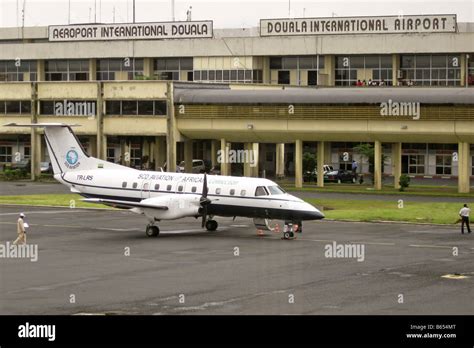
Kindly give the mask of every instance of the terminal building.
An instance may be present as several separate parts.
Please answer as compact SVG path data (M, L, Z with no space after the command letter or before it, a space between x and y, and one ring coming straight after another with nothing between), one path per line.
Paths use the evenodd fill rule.
M371 142L375 149L375 189L381 189L383 177L389 177L397 187L399 175L457 180L459 192L470 192L474 171L474 23L458 23L454 15L431 15L427 16L261 20L260 28L212 29L212 21L167 23L103 24L14 28L0 28L0 123L60 122L81 125L75 129L83 146L91 155L138 168L153 170L166 165L166 170L175 171L179 161L185 160L187 171L191 171L191 159L202 159L214 165L218 164L218 150L244 149L257 151L257 165L220 163L221 174L276 177L294 177L297 188L303 184L303 153L315 153L320 173L326 164L338 169L350 169L352 160L358 161L361 173L369 172L368 160L353 151L355 145ZM40 175L41 163L50 161L40 131L2 126L0 130L0 167L8 167L20 162L31 161L32 177Z

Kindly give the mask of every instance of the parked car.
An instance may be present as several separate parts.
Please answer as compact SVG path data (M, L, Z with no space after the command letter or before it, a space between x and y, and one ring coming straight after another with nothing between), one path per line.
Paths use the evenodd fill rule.
M52 166L50 162L40 162L40 167L41 173L53 173Z
M340 170L335 170L328 172L324 175L324 181L327 182L345 182L356 183L357 179L357 176L351 171L344 170L338 169Z
M312 171L306 171L303 176L303 180L304 182L308 182L317 181L317 167ZM323 165L323 173L325 174L329 172L334 171L333 167L329 165Z
M192 173L204 173L206 170L206 166L204 162L204 160L197 159L193 159L192 162ZM179 164L178 169L179 167L179 172L185 172L185 161L183 161Z

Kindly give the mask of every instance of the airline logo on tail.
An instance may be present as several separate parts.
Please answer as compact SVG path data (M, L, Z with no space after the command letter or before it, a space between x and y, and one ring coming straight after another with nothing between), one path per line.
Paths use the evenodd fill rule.
M79 156L77 152L73 149L72 149L68 151L66 155L66 160L65 164L67 168L72 169L73 169L77 168L80 164L79 160Z

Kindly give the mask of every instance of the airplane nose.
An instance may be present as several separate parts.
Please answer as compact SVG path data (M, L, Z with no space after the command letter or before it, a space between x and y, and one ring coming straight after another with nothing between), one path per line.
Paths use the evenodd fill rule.
M311 213L311 214L313 218L313 219L318 220L316 219L321 219L325 218L325 215L320 211L316 209L317 210Z

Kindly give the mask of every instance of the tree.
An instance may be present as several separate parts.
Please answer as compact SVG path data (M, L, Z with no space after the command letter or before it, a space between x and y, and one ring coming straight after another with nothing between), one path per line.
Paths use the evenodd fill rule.
M356 146L353 148L354 152L355 152L361 155L366 158L369 164L369 173L372 174L372 179L373 181L374 168L374 164L375 150L373 145L369 143L363 143L365 144L360 144ZM384 167L385 161L386 163L387 156L386 156L382 154L382 172L383 174Z
M309 171L310 172L314 171L316 166L316 155L309 152L305 152L303 155L303 171L304 173Z

